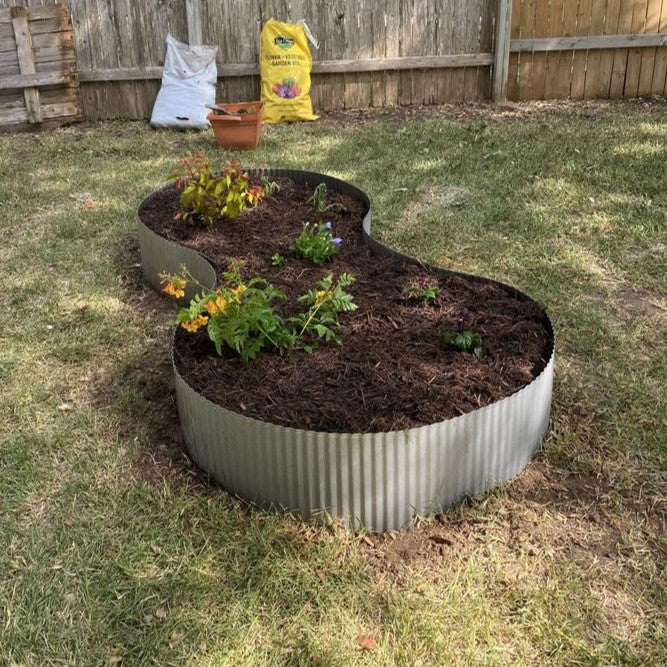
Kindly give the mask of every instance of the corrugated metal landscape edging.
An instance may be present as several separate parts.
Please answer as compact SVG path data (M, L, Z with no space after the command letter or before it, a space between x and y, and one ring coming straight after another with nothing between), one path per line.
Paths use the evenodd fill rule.
M478 410L432 425L388 433L327 433L288 428L253 419L214 404L191 388L174 366L176 395L181 425L188 450L195 463L234 495L263 506L285 508L307 516L323 511L354 528L362 526L375 531L395 530L409 525L415 516L437 512L453 505L466 496L482 493L516 476L534 456L548 428L555 361L553 346L547 366L530 384L508 397ZM370 237L370 199L354 186L326 175L296 170L268 169L254 172L270 176L286 176L315 185L323 181L333 189L358 197L369 207L363 223L365 240L375 252L399 256L407 261L419 263L388 248ZM452 273L502 285L518 297L528 299L522 292L498 282L429 266L442 274ZM550 322L544 320L553 336Z

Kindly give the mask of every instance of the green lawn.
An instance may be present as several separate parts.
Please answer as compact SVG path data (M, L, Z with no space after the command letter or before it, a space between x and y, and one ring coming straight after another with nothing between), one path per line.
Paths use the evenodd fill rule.
M481 107L463 121L432 113L425 117L344 119L267 128L259 150L243 156L247 164L298 167L327 172L357 184L373 198L375 233L395 247L430 262L511 282L546 305L557 330L557 369L552 425L542 454L514 483L434 519L424 519L411 531L384 537L359 535L249 508L206 482L188 462L178 428L168 358L173 308L141 284L134 212L141 198L165 180L182 152L199 148L218 161L228 158L211 144L211 135L153 131L141 122L85 125L38 135L0 136L0 212L3 319L0 349L0 663L11 665L474 664L663 664L667 653L667 541L666 370L667 106L658 103L554 107L500 115ZM359 634L374 638L376 648L360 647Z

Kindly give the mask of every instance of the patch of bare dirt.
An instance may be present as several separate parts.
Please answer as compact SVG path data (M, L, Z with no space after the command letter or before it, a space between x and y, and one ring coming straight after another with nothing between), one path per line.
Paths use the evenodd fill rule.
M618 555L625 534L631 529L644 530L646 543L658 554L661 548L651 537L655 535L650 522L646 522L646 508L641 503L619 510L612 497L614 490L605 476L589 473L565 473L540 460L534 462L497 497L493 496L461 506L445 514L402 531L364 535L361 542L369 562L373 567L390 575L399 585L403 583L408 571L420 570L436 581L451 563L468 553L472 555L480 550L491 550L510 567L519 557L556 558L579 564L585 568L611 569L618 575L622 567ZM489 512L480 513L480 507L489 507Z
M601 612L601 626L598 630L601 637L614 636L624 642L635 642L640 639L646 623L646 612L635 597L624 591L605 586L602 590L594 592Z
M646 112L667 111L667 98L645 98L634 100L552 100L494 103L484 102L427 106L423 105L412 105L362 109L349 109L320 112L321 116L319 123L332 124L353 124L360 125L379 122L389 122L404 123L412 120L431 119L447 119L464 122L473 121L496 121L507 122L550 117L570 117L593 118L609 110L617 108L628 108L635 112ZM86 133L100 128L100 122L82 121L58 128L57 132L67 135L68 141L78 141ZM173 133L169 138L170 145L177 154L192 148L193 132ZM122 125L116 121L106 122L117 125L119 132L126 136L134 134L140 135L146 125L146 121L123 121ZM39 141L44 132L26 132L21 137L21 143ZM274 128L266 126L265 131L272 132ZM19 158L24 153L16 153Z
M631 321L639 317L647 317L656 319L660 327L667 329L667 300L641 287L622 280L610 280L608 286L612 293L611 306L624 321Z
M449 184L432 184L411 198L396 225L399 229L417 225L420 214L428 213L432 208L456 208L464 205L474 196L468 188Z

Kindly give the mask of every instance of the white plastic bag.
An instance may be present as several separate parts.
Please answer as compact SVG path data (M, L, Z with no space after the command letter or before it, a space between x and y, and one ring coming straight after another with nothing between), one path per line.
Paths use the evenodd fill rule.
M217 47L211 46L190 46L180 42L168 35L166 39L166 53L162 78L162 84L153 108L150 122L152 126L163 127L195 128L202 129L210 126L206 118L209 112L205 105L215 103L217 75L216 57Z

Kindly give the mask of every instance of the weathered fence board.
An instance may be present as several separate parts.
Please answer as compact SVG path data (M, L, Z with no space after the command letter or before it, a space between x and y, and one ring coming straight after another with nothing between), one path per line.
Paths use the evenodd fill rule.
M22 6L0 9L0 126L7 129L19 129L26 125L35 126L47 121L57 122L75 119L80 115L76 61L72 24L67 7L57 4L48 6L28 8Z
M493 88L493 97L494 101L504 101L507 96L507 87L509 74L512 0L499 0L498 5L498 10L496 18L496 27L494 47L494 65Z
M40 28L30 29L36 74L75 75L74 43L77 52L83 115L88 118L147 118L158 90L167 32L180 40L218 45L218 99L222 101L248 100L259 96L258 56L260 27L270 17L293 22L305 17L321 46L315 51L311 94L317 110L407 104L457 103L487 99L595 98L666 94L667 72L667 0L330 0L323 2L303 0L70 0L74 32L72 36L60 15L52 16L50 0L0 0L0 16L8 16L8 6L31 6L32 15L40 17ZM0 20L0 80L20 74L12 21ZM503 7L510 10L508 31L500 13ZM35 95L27 85L16 91L22 97ZM0 92L9 84L0 82Z

